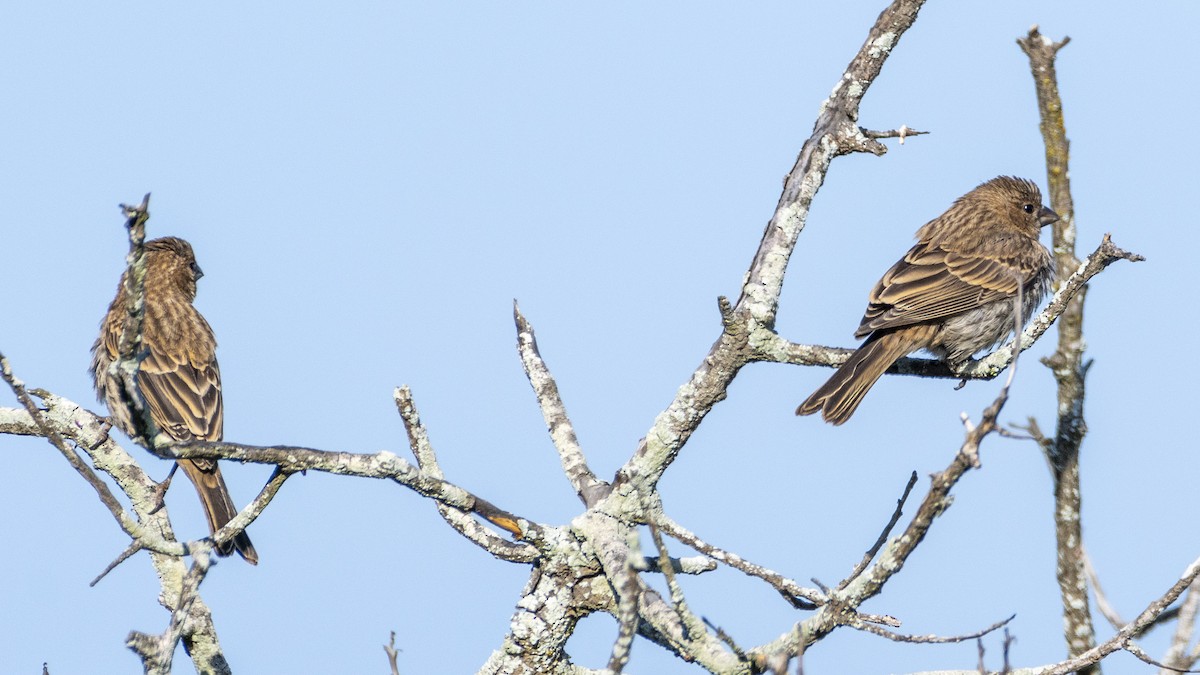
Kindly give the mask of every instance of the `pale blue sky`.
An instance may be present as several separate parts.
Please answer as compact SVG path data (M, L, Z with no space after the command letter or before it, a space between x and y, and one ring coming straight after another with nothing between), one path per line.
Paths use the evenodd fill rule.
M718 335L717 295L737 296L740 281L815 114L885 2L854 2L642 3L22 3L6 8L0 27L0 199L5 202L0 347L24 381L94 407L87 353L123 265L126 243L117 204L153 191L151 233L190 239L205 271L196 303L219 335L228 440L360 452L408 448L390 391L409 383L449 479L522 516L562 524L578 513L515 353L510 303L516 297L534 326L594 470L611 477ZM1038 22L1048 36L1074 38L1059 60L1082 254L1108 232L1148 262L1115 265L1094 283L1086 310L1091 371L1083 470L1085 538L1113 601L1129 617L1162 592L1200 551L1194 496L1198 467L1190 425L1197 399L1185 355L1197 323L1190 310L1197 244L1191 130L1198 116L1195 2L1163 2L1123 12L1084 2L929 2L864 101L861 123L876 130L905 124L933 132L879 157L836 159L790 266L777 329L793 341L849 346L872 283L910 245L912 233L966 190L1000 173L1046 180L1031 77L1014 39ZM292 479L251 530L262 563L221 562L203 586L230 664L240 673L387 673L382 644L396 630L402 673L472 673L500 643L529 569L496 561L451 532L429 503L392 484L310 474ZM885 377L850 423L838 429L791 413L830 371L758 364L745 369L663 480L666 510L703 537L804 582L841 580L885 523L910 471L925 476L947 465L961 438L960 410L977 417L1000 385ZM125 538L90 490L45 442L5 438L0 502L10 549L0 562L0 658L7 673L140 673L123 640L131 629L158 632L166 623L146 556L127 562L94 589L86 585L125 545ZM954 634L974 631L1014 612L1014 664L1050 663L1063 655L1048 470L1033 444L992 438L927 542L868 610L900 617L904 632ZM683 581L692 607L748 646L774 638L802 617L762 585L727 570ZM976 646L899 646L843 629L808 653L806 673L882 673L974 666ZM1045 340L1024 360L1004 418L1052 424L1055 402ZM616 628L610 617L592 617L568 646L577 663L601 668ZM204 522L191 487L180 484L167 497L180 536L203 536ZM700 672L639 640L628 673ZM230 464L224 471L237 502L249 501L271 469ZM1121 655L1105 664L1110 674L1149 670ZM168 464L146 457L144 467L161 477ZM1161 655L1165 632L1146 640L1152 654Z

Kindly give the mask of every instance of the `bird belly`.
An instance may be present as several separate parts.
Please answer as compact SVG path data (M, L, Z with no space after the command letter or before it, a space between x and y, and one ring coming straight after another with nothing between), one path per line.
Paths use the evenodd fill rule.
M1006 299L987 304L946 320L942 328L934 338L929 350L955 368L974 354L997 344L1013 330L1014 300Z

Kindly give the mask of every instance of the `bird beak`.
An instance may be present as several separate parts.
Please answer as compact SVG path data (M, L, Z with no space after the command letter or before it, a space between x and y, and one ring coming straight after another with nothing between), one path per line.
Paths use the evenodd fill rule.
M1043 227L1056 222L1060 219L1059 215L1054 211L1048 207L1043 206L1038 215L1038 220Z

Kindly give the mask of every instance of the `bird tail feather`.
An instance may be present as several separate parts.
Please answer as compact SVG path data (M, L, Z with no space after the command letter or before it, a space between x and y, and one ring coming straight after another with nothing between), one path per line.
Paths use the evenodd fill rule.
M178 463L194 484L202 502L210 529L210 533L214 533L237 515L238 510L233 504L232 499L218 467L214 466L209 471L192 460L180 459ZM235 550L248 562L257 565L258 555L248 535L243 531L218 550L219 555L229 555Z
M908 331L900 331L870 339L857 349L828 380L797 408L796 415L809 415L820 411L825 421L837 426L845 423L853 414L865 395L888 368L898 359L922 346L923 341Z

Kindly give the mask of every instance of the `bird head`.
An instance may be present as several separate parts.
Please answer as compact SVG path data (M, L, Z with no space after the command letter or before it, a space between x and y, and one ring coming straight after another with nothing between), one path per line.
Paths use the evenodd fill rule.
M1058 221L1060 216L1047 206L1043 205L1040 190L1032 180L1008 176L1000 176L982 184L963 198L978 202L986 207L997 219L1010 225L1035 238L1042 227Z
M194 299L196 294L197 281L203 276L203 272L197 263L191 245L185 240L175 237L165 237L146 242L145 247L148 268L155 270L156 274L147 276L147 284L175 287L185 293L189 299Z

